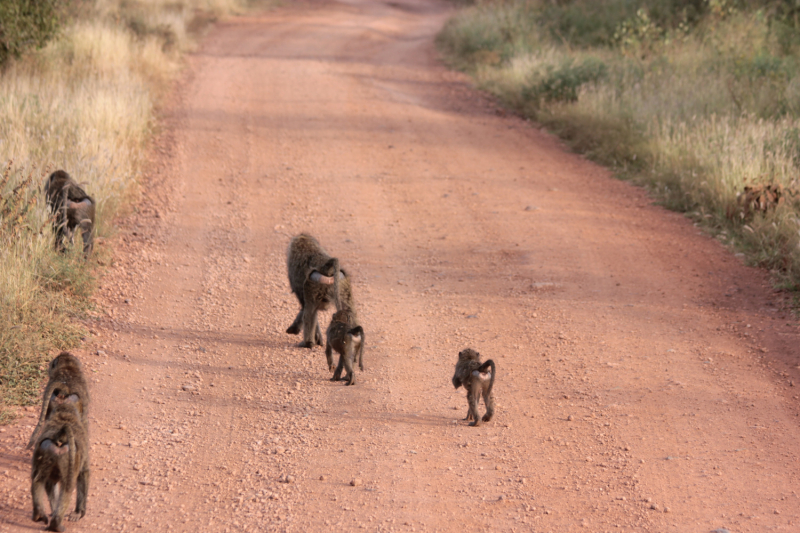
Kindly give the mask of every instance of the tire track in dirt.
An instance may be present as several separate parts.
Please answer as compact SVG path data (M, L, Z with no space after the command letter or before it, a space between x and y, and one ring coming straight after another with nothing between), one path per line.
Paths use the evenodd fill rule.
M153 164L152 187L121 231L114 263L99 292L109 314L94 321L83 357L92 380L91 430L93 473L87 517L70 531L313 531L327 529L386 531L712 531L792 531L798 527L798 479L798 331L773 300L763 273L746 268L680 216L651 205L642 191L621 183L521 120L503 116L438 63L431 40L450 12L441 4L410 0L393 3L358 1L297 6L217 25L193 58L175 104L166 112L162 154ZM298 309L285 276L285 250L292 234L311 230L350 272L367 337L366 368L353 388L330 382L322 351L295 348L296 338L283 333ZM21 448L34 424L32 411L0 436L0 531L29 530L28 456ZM449 383L457 352L470 345L497 362L497 418L479 429L464 426L465 400Z

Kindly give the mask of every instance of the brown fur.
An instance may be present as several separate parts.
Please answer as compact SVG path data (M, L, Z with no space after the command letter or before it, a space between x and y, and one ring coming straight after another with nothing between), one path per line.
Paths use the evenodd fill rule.
M360 370L364 371L363 360L363 353L365 338L363 329L358 323L355 312L351 310L342 310L335 313L327 330L327 339L325 351L329 369L333 371L332 356L332 349L339 353L339 360L331 381L340 381L343 367L346 372L344 379L348 385L355 385L355 378L354 365L357 360Z
M59 251L65 251L63 240L65 236L73 243L73 234L76 228L80 228L83 238L83 255L88 258L93 249L93 231L95 220L95 202L64 170L59 170L52 173L48 178L45 184L45 193L48 205L55 218L53 222L55 237L55 248Z
M492 391L496 373L495 365L492 359L481 364L479 352L468 348L460 352L452 380L455 389L463 385L467 391L468 411L465 421L473 420L472 426L479 426L481 421L478 414L478 404L482 394L487 411L481 420L485 422L490 421L494 414L495 406ZM491 369L490 377L486 375L486 371Z
M73 490L77 489L75 511L68 516L70 521L78 521L85 515L90 473L89 466L89 447L86 427L82 422L75 403L67 401L54 404L54 409L46 421L41 436L37 439L32 459L31 488L33 508L32 521L48 523L47 531L65 531L63 521L69 507ZM43 502L43 492L46 493L50 505L51 515L48 519Z
M317 317L318 311L325 310L330 303L334 303L337 310L352 309L352 294L348 277L344 271L340 269L338 259L329 256L316 239L310 235L303 233L293 238L287 251L287 267L291 290L298 298L301 308L295 320L286 331L291 334L297 334L302 331L303 337L300 347L312 348L315 344L322 346L322 336ZM314 277L319 275L332 279L332 283L315 281Z
M73 404L79 415L83 426L87 428L88 407L90 400L87 384L83 374L80 362L77 358L68 352L62 352L50 362L48 370L49 380L43 395L43 402L39 420L26 448L29 448L36 442L38 434L45 420L50 417L51 411L55 408L55 404L67 402Z

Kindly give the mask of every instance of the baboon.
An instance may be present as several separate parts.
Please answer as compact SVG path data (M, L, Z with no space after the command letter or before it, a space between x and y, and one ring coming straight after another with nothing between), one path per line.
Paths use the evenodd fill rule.
M365 338L363 328L359 325L354 311L345 309L335 313L332 318L326 334L327 337L325 351L329 369L333 371L332 350L336 350L339 355L339 360L331 381L340 381L343 368L347 371L344 378L348 385L355 385L355 378L354 365L357 360L360 370L364 371L363 360L363 353Z
M85 514L90 472L89 467L89 448L86 427L82 421L75 402L67 400L55 405L50 417L45 422L41 437L37 440L32 459L31 490L33 505L32 521L46 523L48 531L65 531L63 520L68 509L73 491L77 486L77 493L75 511L69 515L69 521L79 521ZM51 514L49 521L44 508L42 494L43 488L49 501Z
M95 202L64 170L59 170L52 173L45 182L45 193L48 205L51 211L55 216L53 223L55 235L55 249L63 252L65 248L63 241L65 235L72 244L75 229L79 227L83 237L83 249L84 257L88 258L93 249L93 230L95 218Z
M50 362L48 370L49 380L43 395L43 402L39 420L27 446L28 450L34 444L45 420L49 418L52 410L59 404L67 402L71 403L77 411L83 425L87 428L88 406L90 400L87 384L83 374L80 362L75 356L68 352L62 352Z
M297 297L302 307L296 318L285 332L297 335L302 330L303 338L299 346L312 349L315 344L322 346L322 335L317 319L317 312L326 308L333 301L337 310L352 309L352 294L347 274L340 268L338 259L329 256L316 239L308 234L302 233L293 238L287 251L287 267L291 290Z
M473 349L467 348L459 353L458 360L452 380L455 389L463 385L467 391L468 411L465 421L473 420L470 426L479 426L481 421L478 415L478 405L482 394L487 411L481 420L485 422L490 421L494 413L494 400L492 392L496 371L494 362L490 359L483 363L480 362L480 354Z

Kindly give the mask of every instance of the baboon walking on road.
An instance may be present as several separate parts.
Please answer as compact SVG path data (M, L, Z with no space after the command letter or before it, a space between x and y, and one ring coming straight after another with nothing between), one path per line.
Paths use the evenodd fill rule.
M289 246L287 256L287 267L291 290L298 298L301 309L293 323L286 331L291 334L299 334L302 328L303 339L299 346L311 348L316 344L323 345L321 331L317 318L318 311L325 310L332 301L337 310L352 308L352 296L348 277L340 267L338 259L329 256L316 239L308 234L302 233L293 238Z
M473 420L471 426L479 426L481 422L478 412L478 404L482 394L487 411L481 421L489 422L493 416L495 407L492 392L496 372L495 363L491 359L481 364L479 352L468 348L460 352L452 381L455 388L463 385L467 391L468 411L465 421Z
M65 236L72 242L74 231L78 228L82 231L84 256L88 258L93 249L93 231L95 219L95 202L64 170L59 170L52 173L48 178L45 184L45 193L48 205L55 218L53 222L55 235L55 249L63 252L65 248L63 241Z
M49 380L43 395L42 409L38 423L26 448L30 448L36 441L43 424L58 403L70 402L76 410L83 426L87 428L88 406L90 400L87 383L82 372L80 361L74 356L68 352L62 352L50 362L48 370Z
M70 521L80 520L85 514L90 472L89 467L89 449L87 432L76 407L76 403L68 400L56 403L50 416L45 423L41 436L37 439L32 459L31 490L33 507L32 521L47 523L47 531L65 531L63 521L69 507L73 490L77 488L75 511L68 516ZM51 514L49 520L43 503L43 491L49 500Z
M348 310L342 310L335 313L327 330L327 338L325 351L329 369L333 371L332 349L339 353L339 360L331 381L340 381L343 369L346 371L344 379L348 385L355 385L355 379L354 364L358 362L360 370L364 370L363 362L364 336L363 328L359 325L354 311Z

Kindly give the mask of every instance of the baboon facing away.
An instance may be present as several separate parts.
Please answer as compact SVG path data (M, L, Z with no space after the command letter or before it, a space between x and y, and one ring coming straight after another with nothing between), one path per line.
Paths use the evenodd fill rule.
M27 448L31 447L37 439L38 433L56 405L65 402L70 402L76 410L83 426L87 428L88 406L90 400L87 384L83 374L80 362L75 356L68 352L62 352L50 362L48 369L49 380L43 395L42 409L38 423L29 441Z
M63 241L65 235L72 243L74 231L79 227L83 237L83 255L88 258L93 249L93 231L95 219L95 202L64 170L59 170L52 173L48 178L45 184L45 194L49 208L54 215L55 248L60 252L66 250Z
M463 385L467 391L468 411L465 421L474 420L470 425L475 426L480 425L481 419L478 414L478 404L482 394L486 408L486 412L482 419L486 423L493 417L495 407L492 392L496 372L495 363L491 359L481 364L479 352L468 348L459 353L458 360L452 380L455 389Z
M325 351L329 369L333 371L332 354L332 349L339 353L339 360L331 381L339 381L344 367L346 373L344 379L348 385L355 385L355 379L354 366L357 360L360 370L364 371L363 360L363 353L365 337L363 329L357 322L355 311L344 309L335 313L332 318L326 334L327 339Z
M340 268L338 259L329 256L314 237L308 234L303 233L294 237L289 246L287 256L287 267L291 290L298 298L301 308L295 320L286 331L291 334L299 334L302 330L303 338L299 346L311 348L316 344L322 346L322 335L317 318L318 311L325 310L332 301L337 310L352 308L352 297L348 276Z
M70 521L80 520L85 514L89 480L89 450L87 430L81 419L75 403L68 400L54 404L54 409L45 423L41 436L37 439L32 459L31 490L33 505L32 521L47 523L47 531L65 531L63 521L69 506L73 490L77 488L75 511L68 516ZM51 514L49 521L43 503L43 491L49 500Z

